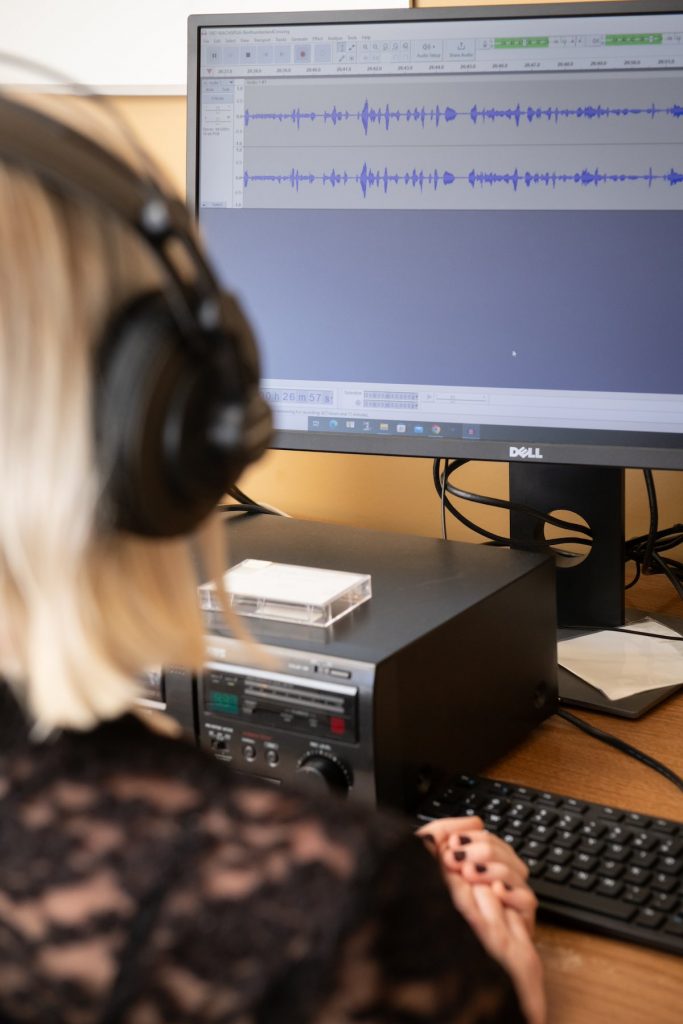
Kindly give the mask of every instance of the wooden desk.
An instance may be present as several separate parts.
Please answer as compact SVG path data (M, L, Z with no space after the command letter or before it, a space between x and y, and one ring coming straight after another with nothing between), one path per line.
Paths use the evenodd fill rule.
M549 1024L679 1024L683 1019L683 958L561 927L541 924L538 930L538 942L545 967L549 1007ZM523 746L491 767L491 776L580 798L683 821L683 793L659 774L555 717L547 721ZM683 776L683 693L676 695L637 722L577 710L581 717L645 750ZM681 613L680 602L658 581L645 580L628 603L673 615Z

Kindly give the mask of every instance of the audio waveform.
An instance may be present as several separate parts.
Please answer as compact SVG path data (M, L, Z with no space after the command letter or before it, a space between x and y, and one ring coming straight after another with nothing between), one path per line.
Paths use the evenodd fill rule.
M683 118L683 104L674 103L669 106L657 106L654 102L646 106L612 107L599 104L573 107L516 105L505 107L480 107L475 104L467 110L458 110L451 106L419 107L392 110L389 105L374 107L366 100L361 110L351 111L339 108L335 105L330 109L319 111L306 111L298 107L282 112L244 112L244 125L259 121L292 122L299 131L302 124L319 122L335 126L348 121L360 123L366 136L372 126L383 126L387 130L401 122L418 124L423 128L428 124L438 126L467 117L474 124L502 121L514 122L518 128L523 122L530 123L541 121L558 123L568 119L591 121L613 118L647 117L653 120L660 117Z
M473 188L506 184L516 192L521 186L530 189L538 185L554 189L561 185L576 185L584 187L596 187L607 184L642 183L650 188L658 182L672 186L683 184L683 171L672 170L658 174L651 168L642 173L610 172L586 168L574 172L514 170L510 171L488 171L472 169L465 175L446 170L393 172L386 167L382 170L371 170L365 162L358 173L333 170L319 174L304 172L293 168L288 173L272 174L258 174L244 173L244 187L259 183L288 185L298 193L302 186L319 184L333 188L358 185L365 199L370 191L378 188L386 194L392 186L408 186L423 192L426 187L436 190L459 181L465 182Z

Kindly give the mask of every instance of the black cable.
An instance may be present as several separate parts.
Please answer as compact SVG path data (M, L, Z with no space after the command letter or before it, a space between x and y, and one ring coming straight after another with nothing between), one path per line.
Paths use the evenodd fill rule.
M642 572L651 575L661 574L666 576L679 597L683 600L683 563L673 558L665 557L665 553L683 544L683 524L679 523L664 529L658 529L658 507L653 472L649 470L643 470L650 515L649 528L647 534L634 537L627 541L625 552L627 561L632 561L636 567L635 583Z
M658 532L658 507L653 475L651 470L645 468L644 474L650 514L650 524L643 556L642 569L646 574L651 572L654 548Z
M223 513L261 514L272 515L276 515L280 514L274 510L255 503L246 503L241 502L230 504L221 504L217 506L217 511Z
M672 560L662 558L656 550L653 554L653 561L656 565L660 566L662 571L667 577L676 591L680 599L683 600L683 584L672 565ZM676 563L678 566L680 563Z
M227 493L239 503L247 505L258 505L258 502L256 502L251 498L235 484L229 488Z
M666 640L683 641L683 636L679 635L670 635L646 632L621 626L589 626L575 625L571 627L572 631L591 633L606 631L612 631L645 637Z
M564 711L558 711L557 715L589 735L633 757L648 767L658 772L683 792L683 779L661 762L621 739L590 724L579 717Z
M538 544L517 541L513 538L493 533L468 518L447 498L445 494L451 494L463 500L475 502L510 511L516 511L533 517L545 523L565 529L576 530L587 536L583 537L558 537L548 541L547 545L552 548L556 545L570 542L576 544L590 546L592 542L592 534L588 527L563 520L521 504L468 492L454 486L449 481L452 474L470 461L469 459L443 460L445 469L441 469L441 459L433 459L433 478L435 488L439 496L442 508L442 537L445 533L445 519L444 510L446 509L467 528L483 537L492 545L509 547L513 545L517 548L533 551L539 550ZM555 553L561 556L571 558L571 554L560 549Z
M479 503L509 511L519 512L546 523L565 529L575 530L592 539L592 532L589 527L563 520L547 513L543 513L529 506L505 500L477 494L458 488L448 482L451 474L469 461L460 459L447 464L443 475L446 482L446 491L464 500Z
M446 509L446 482L445 473L440 477L441 485L441 532L443 540L447 540ZM438 470L439 460L435 459L434 462L436 465L436 470L438 475Z
M551 548L556 556L570 559L575 556L561 547L567 544L589 547L592 543L591 528L565 521L521 504L477 494L456 487L450 481L451 475L471 460L465 459L446 460L435 459L433 463L433 480L441 504L442 536L446 537L445 518L446 509L467 528L485 539L489 544L535 551ZM625 562L633 562L635 569L633 578L624 588L629 589L639 581L643 573L650 575L660 574L665 576L683 601L683 562L665 555L669 551L683 544L683 523L663 529L658 529L658 508L654 477L651 470L644 470L650 517L648 533L628 539L624 548ZM543 543L521 543L514 538L500 535L483 528L463 514L446 496L451 495L460 499L520 513L557 527L572 530L572 536L551 538ZM584 536L575 536L576 531Z
M217 506L217 511L225 513L240 513L255 514L260 513L269 515L286 516L286 514L278 509L268 505L264 505L253 499L236 485L232 485L226 493L234 500L232 504L221 504Z
M433 475L436 489L446 509L457 519L469 529L483 537L496 546L509 546L509 539L493 533L473 522L463 515L445 496L447 489L444 478L444 488L442 489L440 482L441 478L440 465L441 460L435 459L433 465ZM454 460L451 464L451 471L465 464L470 460Z

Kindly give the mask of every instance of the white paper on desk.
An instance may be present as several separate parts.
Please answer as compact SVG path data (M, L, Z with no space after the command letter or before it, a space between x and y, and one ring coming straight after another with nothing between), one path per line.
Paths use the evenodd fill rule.
M683 643L635 635L617 630L598 632L567 640L558 643L558 660L561 665L614 700L624 698L634 694L666 686L683 684ZM681 635L649 618L627 626L627 629L675 637Z

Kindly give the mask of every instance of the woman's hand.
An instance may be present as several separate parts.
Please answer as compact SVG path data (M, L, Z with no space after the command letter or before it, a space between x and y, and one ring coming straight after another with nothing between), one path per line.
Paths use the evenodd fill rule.
M519 913L530 935L533 935L538 902L536 896L527 884L528 869L510 845L485 830L481 819L476 817L438 819L422 827L417 833L437 856L445 873L458 874L470 885L488 884L504 906Z
M492 957L504 967L513 982L520 1004L529 1024L545 1024L546 1006L541 962L532 940L537 904L537 899L527 884L528 869L508 844L487 832L481 819L474 816L438 819L420 828L417 834L439 861L444 879L454 904Z
M458 872L444 872L444 877L454 903L490 955L499 962L511 978L521 1007L529 1024L543 1024L546 1020L546 1004L541 961L522 916L518 911L504 904L494 886L469 884Z

